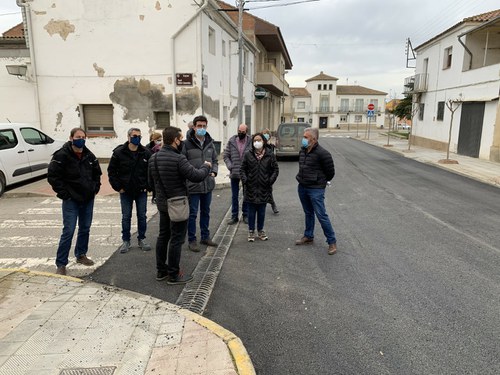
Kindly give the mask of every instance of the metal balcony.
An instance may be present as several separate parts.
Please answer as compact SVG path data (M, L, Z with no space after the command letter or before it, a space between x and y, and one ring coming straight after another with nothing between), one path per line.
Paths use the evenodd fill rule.
M428 88L428 73L421 73L410 77L405 78L404 87L404 94L412 94L417 93L426 92Z

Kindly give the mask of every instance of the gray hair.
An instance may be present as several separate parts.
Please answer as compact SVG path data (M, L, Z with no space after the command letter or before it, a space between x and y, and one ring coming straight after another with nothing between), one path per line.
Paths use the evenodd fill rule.
M311 134L314 140L318 140L319 138L319 132L317 128L315 128L309 127L304 130L304 133L307 132Z
M141 129L137 128L130 128L127 133L129 137L131 136L132 132L136 131L141 132Z

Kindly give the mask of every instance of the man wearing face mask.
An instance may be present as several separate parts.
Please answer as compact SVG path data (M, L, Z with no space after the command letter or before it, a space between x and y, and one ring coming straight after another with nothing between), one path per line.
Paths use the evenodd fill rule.
M317 128L308 128L304 130L302 142L302 148L299 155L299 171L296 177L298 184L298 193L305 216L305 229L303 237L296 241L296 245L307 245L313 243L314 237L315 215L320 223L328 244L328 254L333 255L337 250L335 233L325 208L325 188L330 180L334 178L335 172L333 159L331 155L328 151L318 144L319 133Z
M218 161L213 140L207 130L208 122L206 117L201 115L194 118L193 123L193 127L188 133L188 137L184 144L182 151L191 165L198 169L205 161L211 162L212 166L210 173L202 182L194 182L188 181L190 211L188 223L188 234L189 250L196 252L200 251L197 241L196 234L196 221L199 207L200 211L200 243L209 246L219 246L210 239L209 223L210 219L210 206L212 198L212 192L215 187L215 177L218 171Z
M248 128L246 124L241 124L238 128L238 134L233 136L228 141L223 156L226 166L230 172L230 176L232 196L232 216L228 224L232 225L238 223L239 219L239 201L240 179L240 168L245 152L251 148L251 137L247 134ZM244 223L248 225L248 208L247 204L244 200L242 206L243 219Z
M151 250L151 246L145 242L147 226L147 192L149 188L147 173L148 162L152 153L141 144L141 130L137 128L132 128L128 130L128 139L124 144L117 146L114 150L107 169L110 184L114 190L120 193L120 197L122 216L122 244L119 248L120 253L124 253L128 252L131 246L131 224L133 205L135 201L136 208L138 231L138 245L143 251L147 251Z
M66 275L66 269L73 236L78 221L78 233L74 251L77 263L90 266L95 263L86 256L88 249L89 236L93 213L94 199L100 188L100 178L102 174L97 157L85 146L86 132L80 128L73 128L70 133L69 141L59 150L54 153L48 168L48 181L57 195L62 201L63 230L60 239L56 258L57 274Z
M180 263L182 246L185 241L188 220L176 222L170 220L167 201L170 198L188 195L187 181L200 182L206 179L212 167L211 162L205 161L196 169L181 152L183 146L181 129L174 127L168 127L163 130L163 137L164 145L159 152L155 153L150 159L148 169L148 178L157 195L157 205L159 213L159 232L156 247L156 257L157 273L156 280L161 281L166 279L168 284L174 285L186 283L192 281L192 276L184 275L180 272Z

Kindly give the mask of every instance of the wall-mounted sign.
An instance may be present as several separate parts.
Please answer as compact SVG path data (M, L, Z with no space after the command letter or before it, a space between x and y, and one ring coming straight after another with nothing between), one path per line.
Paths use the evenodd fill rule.
M193 84L193 74L191 73L177 73L176 76L176 85L179 86L192 86Z
M254 95L256 99L261 99L266 98L267 94L267 92L264 88L258 87L257 87L254 92Z

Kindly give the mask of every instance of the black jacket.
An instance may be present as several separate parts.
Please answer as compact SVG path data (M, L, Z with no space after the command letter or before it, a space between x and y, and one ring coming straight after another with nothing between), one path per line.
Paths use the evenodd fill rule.
M279 171L277 160L275 155L271 152L270 148L266 148L264 155L260 160L257 159L253 148L244 154L243 160L240 169L240 176L243 186L244 201L257 204L270 202L272 194L272 186L278 177Z
M188 161L185 156L176 149L169 145L164 145L160 151L156 153L150 158L148 168L148 177L150 185L153 186L156 193L157 202L157 206L160 211L167 211L167 199L178 196L187 196L188 192L186 180L197 182L203 181L208 175L210 170L208 165L204 164L198 169L192 166ZM159 181L160 177L163 184L163 188ZM158 170L156 169L155 160L157 161Z
M52 188L57 193L57 197L63 200L72 199L78 202L87 202L93 199L100 189L100 177L102 173L98 160L95 156L88 148L84 146L81 159L79 159L73 151L71 142L67 142L62 148L54 153L48 168L48 181Z
M190 130L188 133L188 138L183 147L182 153L195 168L199 168L206 161L212 162L212 166L210 172L217 175L218 171L218 162L217 155L213 141L210 135L206 133L204 142L202 146L199 140L196 138L194 130ZM189 194L204 194L212 191L215 187L215 178L209 175L202 182L195 182L187 181Z
M308 153L305 149L301 149L299 156L299 171L296 178L299 183L305 187L310 188L326 188L327 182L334 178L335 172L333 158L329 152L317 143Z
M116 147L113 151L107 170L110 184L115 191L119 191L122 189L127 193L132 194L136 194L143 191L150 190L148 183L147 171L148 165L148 161L151 156L151 152L141 145L138 145L137 152L132 152L128 147L129 143L128 141L123 144Z

